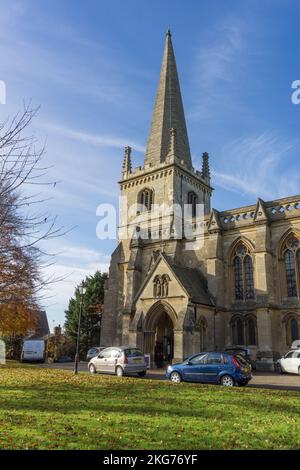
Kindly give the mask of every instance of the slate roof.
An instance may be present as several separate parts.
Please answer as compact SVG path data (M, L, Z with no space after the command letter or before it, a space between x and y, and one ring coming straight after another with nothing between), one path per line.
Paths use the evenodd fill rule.
M207 288L204 280L198 270L191 268L182 267L169 262L169 264L174 273L185 289L193 302L205 305L214 306L213 299L210 293Z
M29 335L30 339L41 339L49 335L50 331L46 312L44 311L39 311L35 313L36 317L36 321L37 321L34 332L33 332Z

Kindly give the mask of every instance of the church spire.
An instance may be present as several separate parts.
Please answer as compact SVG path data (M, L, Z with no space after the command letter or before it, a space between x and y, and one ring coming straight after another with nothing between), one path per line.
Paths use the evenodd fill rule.
M175 128L176 136L176 151L178 160L183 162L188 168L192 167L191 157L185 119L176 64L172 43L170 30L168 30L166 36L166 40L162 66L160 76L150 132L146 151L145 164L156 165L165 161L169 150L170 142L170 130Z

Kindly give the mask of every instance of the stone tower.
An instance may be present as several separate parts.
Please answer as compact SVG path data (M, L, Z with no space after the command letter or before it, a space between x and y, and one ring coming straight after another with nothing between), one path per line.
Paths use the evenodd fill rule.
M132 170L131 147L126 147L124 156L120 186L122 199L119 229L119 244L112 257L108 287L105 300L105 311L102 328L102 344L110 344L127 341L125 330L134 306L134 300L137 292L155 259L156 253L165 252L174 259L180 250L178 246L182 241L174 238L174 226L180 226L182 215L173 210L174 205L181 207L194 201L203 206L205 215L210 212L211 193L208 154L203 154L202 171L198 171L193 168L184 111L170 30L166 35L165 47L150 131L143 166ZM170 209L167 216L160 213L153 213L154 207L166 205ZM148 218L151 213L151 230L150 232Z

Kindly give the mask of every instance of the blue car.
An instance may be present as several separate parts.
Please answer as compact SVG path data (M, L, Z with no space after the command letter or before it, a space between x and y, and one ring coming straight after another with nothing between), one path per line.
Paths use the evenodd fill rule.
M246 386L252 377L251 370L251 366L241 355L233 355L227 352L203 352L194 355L186 359L184 362L171 365L167 369L165 377L175 383L179 383L183 381L220 384L226 386L235 386L233 385Z

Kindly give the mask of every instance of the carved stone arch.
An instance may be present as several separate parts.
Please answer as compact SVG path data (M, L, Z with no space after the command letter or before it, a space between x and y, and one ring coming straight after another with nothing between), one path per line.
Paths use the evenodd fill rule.
M206 330L208 327L208 323L206 318L202 315L200 315L196 322L195 326L195 330L198 331L200 331L200 328L203 326Z
M195 327L195 331L198 336L198 346L200 351L205 351L207 347L207 341L208 323L206 318L202 315L200 315L196 322Z
M195 217L197 214L196 207L197 209L198 199L199 199L197 194L193 191L189 191L187 194L187 204L192 206L191 209L191 213L192 217Z
M300 316L298 313L294 312L289 312L284 315L282 322L285 328L285 332L286 346L291 347L292 342L298 339L300 339Z
M137 199L137 203L140 204L141 204L146 207L146 210L151 210L152 206L154 203L154 189L151 187L144 187L138 192Z
M157 321L159 317L163 312L167 313L171 320L173 324L173 328L175 326L177 321L178 317L175 311L171 305L167 302L163 300L159 300L151 306L146 315L144 325L144 329L148 331L153 331L154 328Z
M283 298L298 297L300 296L300 231L294 228L290 228L283 234L277 246L277 251L278 267L280 286L281 294Z
M290 237L294 235L294 236L300 240L300 230L299 230L295 228L290 228L284 232L279 241L277 247L277 254L278 260L282 260L283 259L283 255L284 247L287 241Z
M236 240L234 240L228 252L228 256L229 262L230 264L232 261L233 256L239 244L244 244L247 249L248 249L250 254L253 256L253 255L255 248L254 244L247 238L243 236L239 236Z

